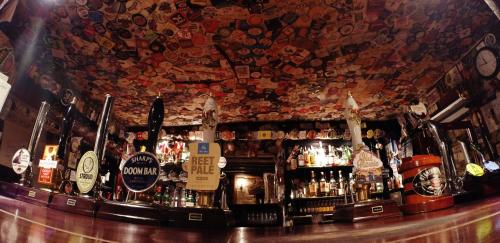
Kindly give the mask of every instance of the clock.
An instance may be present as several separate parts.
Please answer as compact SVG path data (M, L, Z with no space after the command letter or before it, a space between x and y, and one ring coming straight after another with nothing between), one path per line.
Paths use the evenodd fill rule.
M498 74L499 70L500 63L500 59L496 50L490 47L484 47L479 50L478 51L475 57L475 67L480 76L484 78L491 78Z

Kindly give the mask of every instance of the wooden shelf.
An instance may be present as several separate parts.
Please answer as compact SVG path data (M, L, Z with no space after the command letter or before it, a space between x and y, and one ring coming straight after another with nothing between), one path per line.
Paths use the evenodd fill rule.
M340 199L344 199L344 198L343 194L342 196L330 196L314 197L310 197L298 198L290 199L291 202L302 201L310 201L323 200Z

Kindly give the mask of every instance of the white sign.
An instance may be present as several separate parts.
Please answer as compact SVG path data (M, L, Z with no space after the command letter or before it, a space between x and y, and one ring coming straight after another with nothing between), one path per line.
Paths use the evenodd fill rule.
M77 167L76 176L76 181L78 189L82 193L87 193L92 190L97 178L99 164L98 163L97 155L92 151L87 151L82 157Z
M14 155L12 159L12 167L16 174L21 174L26 170L30 163L30 155L27 149L21 148L23 149L19 149Z
M0 111L1 111L8 95L10 91L11 87L11 86L8 82L8 76L4 75L1 71L0 74Z
M57 168L57 161L55 160L53 160L49 158L49 159L44 160L40 160L39 163L39 167L49 169L53 169Z

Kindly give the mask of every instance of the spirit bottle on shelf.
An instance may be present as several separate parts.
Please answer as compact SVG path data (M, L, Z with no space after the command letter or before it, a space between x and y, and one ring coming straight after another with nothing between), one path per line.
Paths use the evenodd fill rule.
M187 190L186 193L186 207L193 207L195 206L193 193L194 193L193 191L189 190Z
M349 173L349 191L351 198L351 202L354 203L355 201L355 196L354 187L355 181L353 177L352 173Z
M161 204L162 195L161 190L161 186L157 186L156 190L156 194L155 192L153 199L153 203L157 204Z
M310 167L310 159L308 150L305 147L303 150L303 156L305 161L305 165L306 167Z
M171 200L170 191L170 187L168 186L167 185L164 194L163 192L162 200L162 204L165 206L171 206Z
M297 157L295 154L291 159L290 169L292 170L296 170L297 168Z
M291 180L290 186L291 184L290 199L294 199L296 196L296 187L294 183L293 184L293 180Z
M320 172L320 179L319 186L320 192L320 196L326 196L328 195L328 191L330 191L326 188L328 188L328 186L325 179L324 172L322 172L324 171Z
M339 169L339 177L338 181L339 179L338 186L338 195L341 196L345 194L345 186L344 179L343 179L341 171Z
M316 162L317 157L316 150L311 148L309 152L310 160L310 166L312 167L316 167L317 165L317 160Z
M318 189L318 184L315 179L314 171L311 171L311 179L309 185L309 196L314 197L318 196L317 195Z
M333 171L330 171L330 182L329 180L330 194L332 196L336 196L337 194L337 190L338 190L337 186L337 182L335 180L333 173Z
M304 157L303 150L304 149L300 148L297 158L298 162L298 166L300 167L304 167L305 165L305 161Z
M183 188L181 188L179 198L180 196L180 203L179 207L185 207L186 205L186 190Z

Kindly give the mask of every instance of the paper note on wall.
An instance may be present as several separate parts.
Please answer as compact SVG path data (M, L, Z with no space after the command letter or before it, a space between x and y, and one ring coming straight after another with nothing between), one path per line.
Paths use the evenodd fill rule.
M11 87L11 86L8 82L8 76L4 75L1 71L0 74L0 111L1 111L8 95L10 91Z

